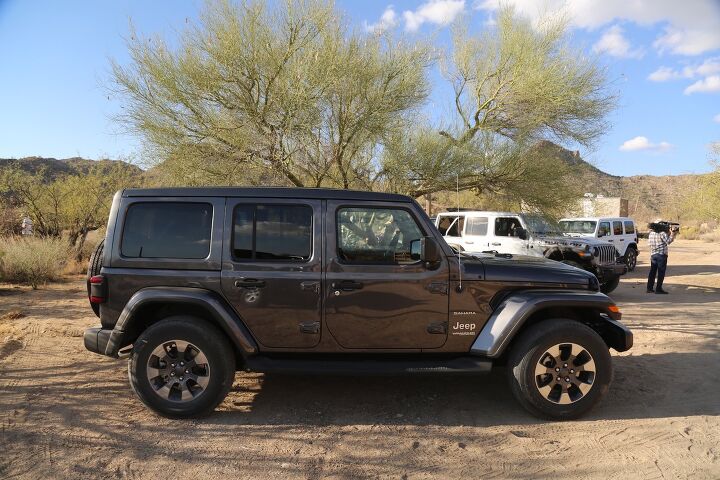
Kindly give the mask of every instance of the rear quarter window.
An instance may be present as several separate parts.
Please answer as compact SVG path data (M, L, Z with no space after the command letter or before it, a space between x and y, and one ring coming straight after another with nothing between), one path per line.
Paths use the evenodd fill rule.
M625 221L624 223L625 229L625 233L628 234L633 234L635 233L635 229L634 224L632 221Z
M204 259L209 255L213 212L213 206L207 203L151 202L132 203L126 212L121 242L121 253L123 257L130 258Z
M623 225L621 221L613 221L613 235L623 235Z

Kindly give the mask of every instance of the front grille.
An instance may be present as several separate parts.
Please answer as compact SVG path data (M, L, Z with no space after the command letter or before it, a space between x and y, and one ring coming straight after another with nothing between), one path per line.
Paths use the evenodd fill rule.
M598 263L602 265L608 264L612 264L616 263L616 255L617 255L615 247L611 245L601 245L603 246L596 247L599 251L598 259Z

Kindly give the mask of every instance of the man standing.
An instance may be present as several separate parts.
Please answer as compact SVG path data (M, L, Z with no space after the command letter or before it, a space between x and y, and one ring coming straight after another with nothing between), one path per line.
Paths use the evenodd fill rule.
M648 244L650 248L651 260L651 265L647 285L647 293L666 294L669 293L661 288L662 287L666 271L668 256L668 245L674 241L677 230L673 229L669 235L666 230L662 228L658 221L654 224L651 224L652 231L648 235ZM657 282L655 286L656 275L657 277Z

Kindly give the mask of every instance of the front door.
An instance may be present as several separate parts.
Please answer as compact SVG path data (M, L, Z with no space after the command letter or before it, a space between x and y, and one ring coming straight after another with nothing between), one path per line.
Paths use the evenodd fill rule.
M502 253L517 255L528 255L528 241L516 236L516 230L523 227L517 217L499 217L494 218L494 236L490 243L490 249Z
M311 348L319 342L321 330L321 255L322 213L320 200L288 200L227 199L224 243L226 247L223 254L222 283L223 292L259 343L266 347L289 348Z
M437 348L442 346L447 339L449 269L447 259L429 270L422 262L411 259L411 242L434 233L424 230L413 211L405 207L376 203L357 205L336 201L327 201L326 248L327 267L324 292L325 298L325 320L328 330L342 347L362 349L398 349Z

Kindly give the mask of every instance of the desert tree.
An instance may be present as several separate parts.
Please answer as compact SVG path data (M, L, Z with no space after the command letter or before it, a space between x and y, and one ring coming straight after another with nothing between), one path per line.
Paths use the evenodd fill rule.
M384 36L352 31L332 3L321 0L290 0L283 2L244 1L237 4L220 0L207 3L199 23L185 30L175 48L158 38L142 38L134 33L128 42L131 59L128 65L113 64L114 89L125 101L121 122L144 139L151 161L165 175L164 182L192 185L223 184L272 184L296 186L328 186L373 188L383 172L377 156L387 138L405 128L409 117L427 98L426 67L430 61L429 49L421 44L409 44Z
M455 27L451 51L442 66L443 77L452 85L452 116L442 127L426 128L401 138L387 149L387 166L394 172L393 181L408 193L416 196L456 188L506 197L510 203L542 209L559 207L578 197L579 185L569 176L571 168L554 157L551 150L537 147L545 140L589 146L608 129L605 118L616 102L605 73L597 60L568 45L566 21L558 17L548 17L534 24L517 15L511 8L498 12L497 25L472 36L461 24Z

